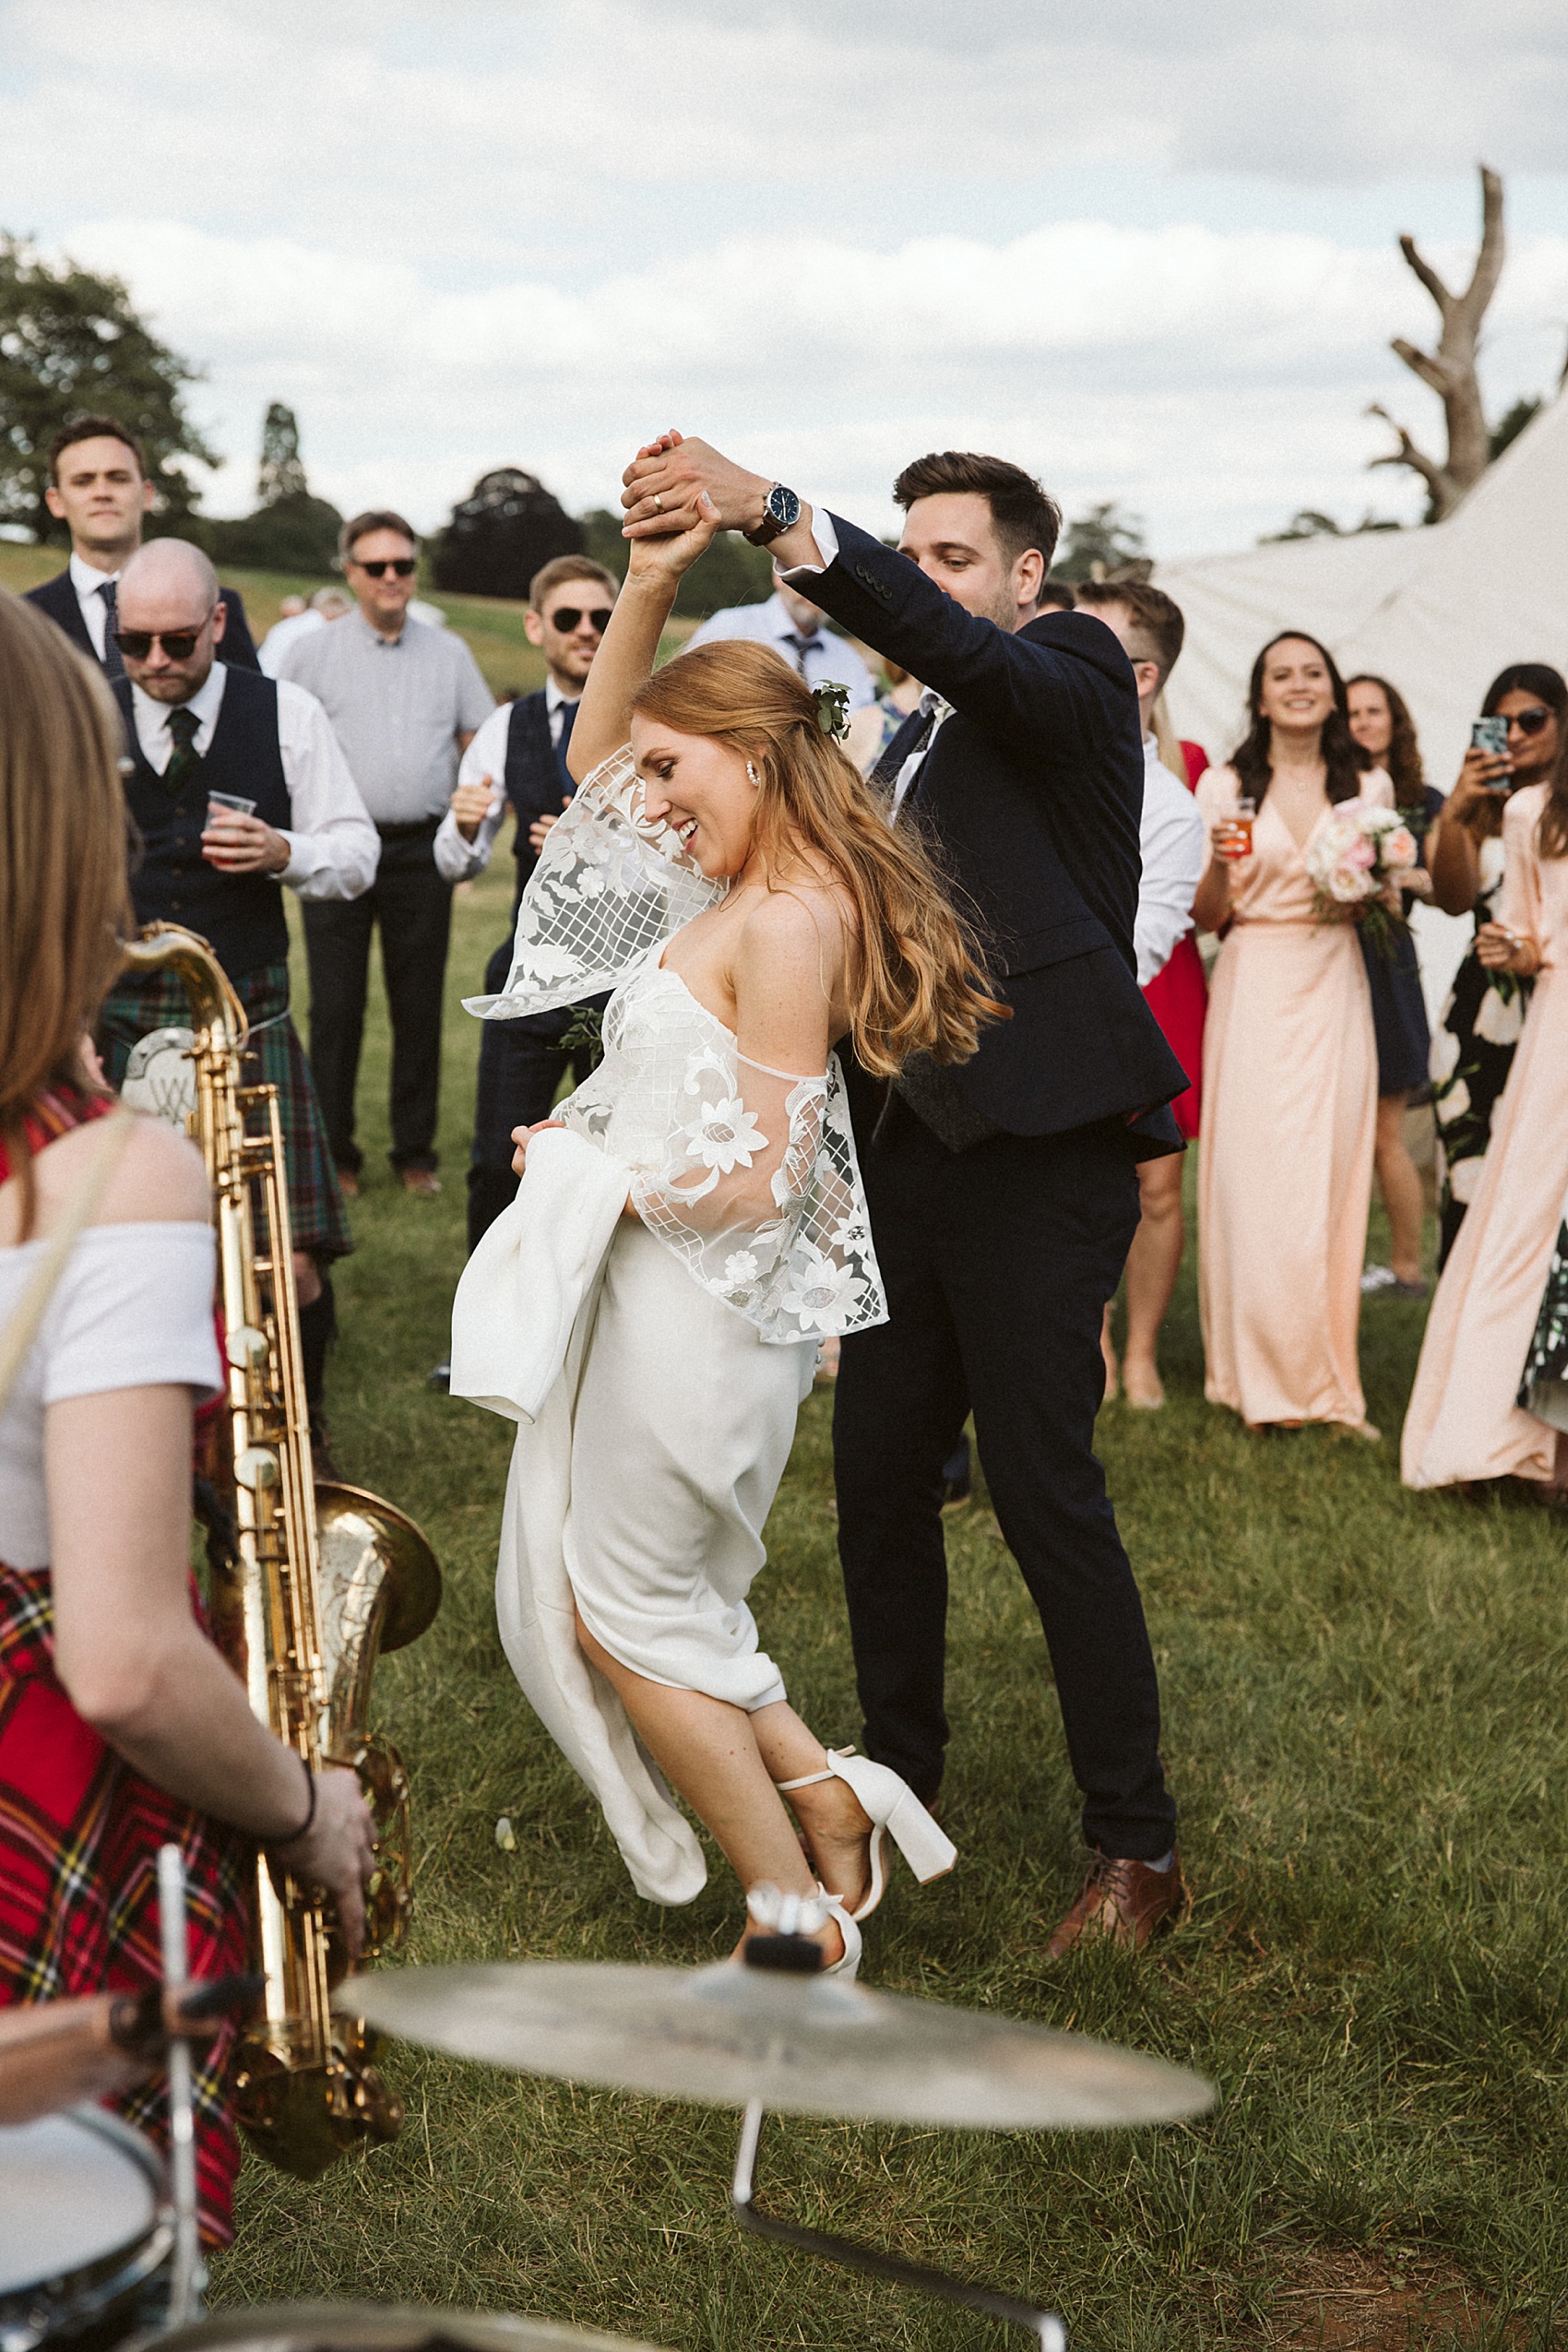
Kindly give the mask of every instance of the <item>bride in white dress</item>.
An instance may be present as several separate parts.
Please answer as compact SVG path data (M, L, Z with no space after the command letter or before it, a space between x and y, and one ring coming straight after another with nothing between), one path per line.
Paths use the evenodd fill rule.
M911 835L894 831L823 723L813 694L769 647L716 642L652 670L679 577L714 536L711 510L671 537L640 540L576 719L569 760L582 788L550 836L522 907L506 990L469 1005L487 1018L517 1017L612 988L600 1067L545 1123L518 1134L519 1197L470 1261L455 1314L453 1388L519 1417L496 1586L502 1639L525 1693L601 1803L639 1892L664 1902L691 1900L707 1876L700 1847L669 1791L686 1800L748 1888L772 1884L833 1966L853 1973L862 1920L881 1898L890 1836L922 1881L951 1868L956 1849L897 1774L849 1752L827 1752L791 1708L746 1600L766 1555L762 1537L822 1338L886 1319L834 1040L849 1036L866 1067L891 1075L910 1053L964 1059L993 1006L966 935ZM519 1413L473 1365L508 1316L548 1320L554 1275L506 1289L508 1259L588 1229L599 1198L609 1204L544 1394Z

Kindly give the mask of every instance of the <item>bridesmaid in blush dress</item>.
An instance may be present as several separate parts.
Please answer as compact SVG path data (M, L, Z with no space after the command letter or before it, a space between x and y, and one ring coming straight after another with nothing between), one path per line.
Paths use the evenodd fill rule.
M1231 765L1205 774L1195 795L1210 830L1211 856L1193 909L1199 926L1225 933L1212 978L1204 1053L1204 1124L1199 1164L1199 1291L1209 1400L1230 1408L1252 1427L1330 1422L1374 1442L1379 1434L1366 1420L1358 1358L1360 1285L1376 1124L1377 1062L1367 978L1352 923L1320 920L1304 853L1333 804L1358 799L1391 807L1392 784L1381 769L1363 773L1348 727L1346 690L1328 651L1306 636L1289 632L1262 649L1248 690L1252 725ZM1256 804L1251 828L1237 809L1243 798Z
M1538 1392L1538 1323L1568 1191L1568 992L1561 973L1568 950L1568 752L1560 752L1552 782L1526 787L1509 801L1503 816L1503 873L1495 916L1478 929L1475 949L1485 970L1535 979L1535 990L1504 1089L1494 1113L1480 1181L1443 1273L1428 1323L1403 1434L1402 1476L1417 1489L1513 1476L1562 1493L1565 1467L1562 1432L1526 1406L1551 1402Z

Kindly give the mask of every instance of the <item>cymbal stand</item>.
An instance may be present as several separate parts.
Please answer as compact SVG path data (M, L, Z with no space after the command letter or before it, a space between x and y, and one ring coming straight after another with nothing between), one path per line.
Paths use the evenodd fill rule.
M177 2036L170 2039L167 2054L170 2113L171 2167L175 2214L175 2239L167 2325L171 2330L186 2326L199 2317L206 2275L199 2251L191 2049L187 2040ZM188 1982L187 1918L183 1858L178 1845L167 1843L159 1849L157 1867L163 1974L167 1989L181 1991Z
M812 2230L759 2209L754 2199L757 2152L764 2113L762 2103L753 2099L744 2109L731 2187L731 2210L742 2229L835 2263L1023 2327L1035 2335L1042 2352L1067 2352L1066 2330L1062 2319L1012 2298L838 2237Z

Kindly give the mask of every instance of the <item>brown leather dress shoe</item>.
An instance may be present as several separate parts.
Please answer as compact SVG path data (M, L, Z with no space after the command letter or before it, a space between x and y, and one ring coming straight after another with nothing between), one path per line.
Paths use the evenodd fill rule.
M402 1171L402 1183L406 1192L418 1196L432 1197L439 1195L442 1190L440 1180L434 1170L409 1167Z
M1108 1940L1127 1949L1141 1949L1158 1930L1172 1925L1185 1906L1187 1894L1178 1857L1164 1872L1136 1859L1113 1858L1096 1852L1077 1900L1057 1928L1047 1947L1049 1957L1058 1960L1082 1941Z

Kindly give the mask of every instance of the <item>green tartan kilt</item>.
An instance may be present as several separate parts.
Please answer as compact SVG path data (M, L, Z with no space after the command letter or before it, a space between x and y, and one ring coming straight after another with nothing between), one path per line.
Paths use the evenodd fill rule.
M270 1084L276 1088L283 1143L293 1246L323 1261L347 1255L354 1247L306 1056L291 1017L288 967L280 963L258 968L232 981L251 1024L251 1038L243 1060L245 1084ZM190 1008L183 984L170 973L121 980L106 999L98 1020L97 1039L106 1075L116 1091L122 1086L131 1051L142 1037L161 1027L191 1027Z

